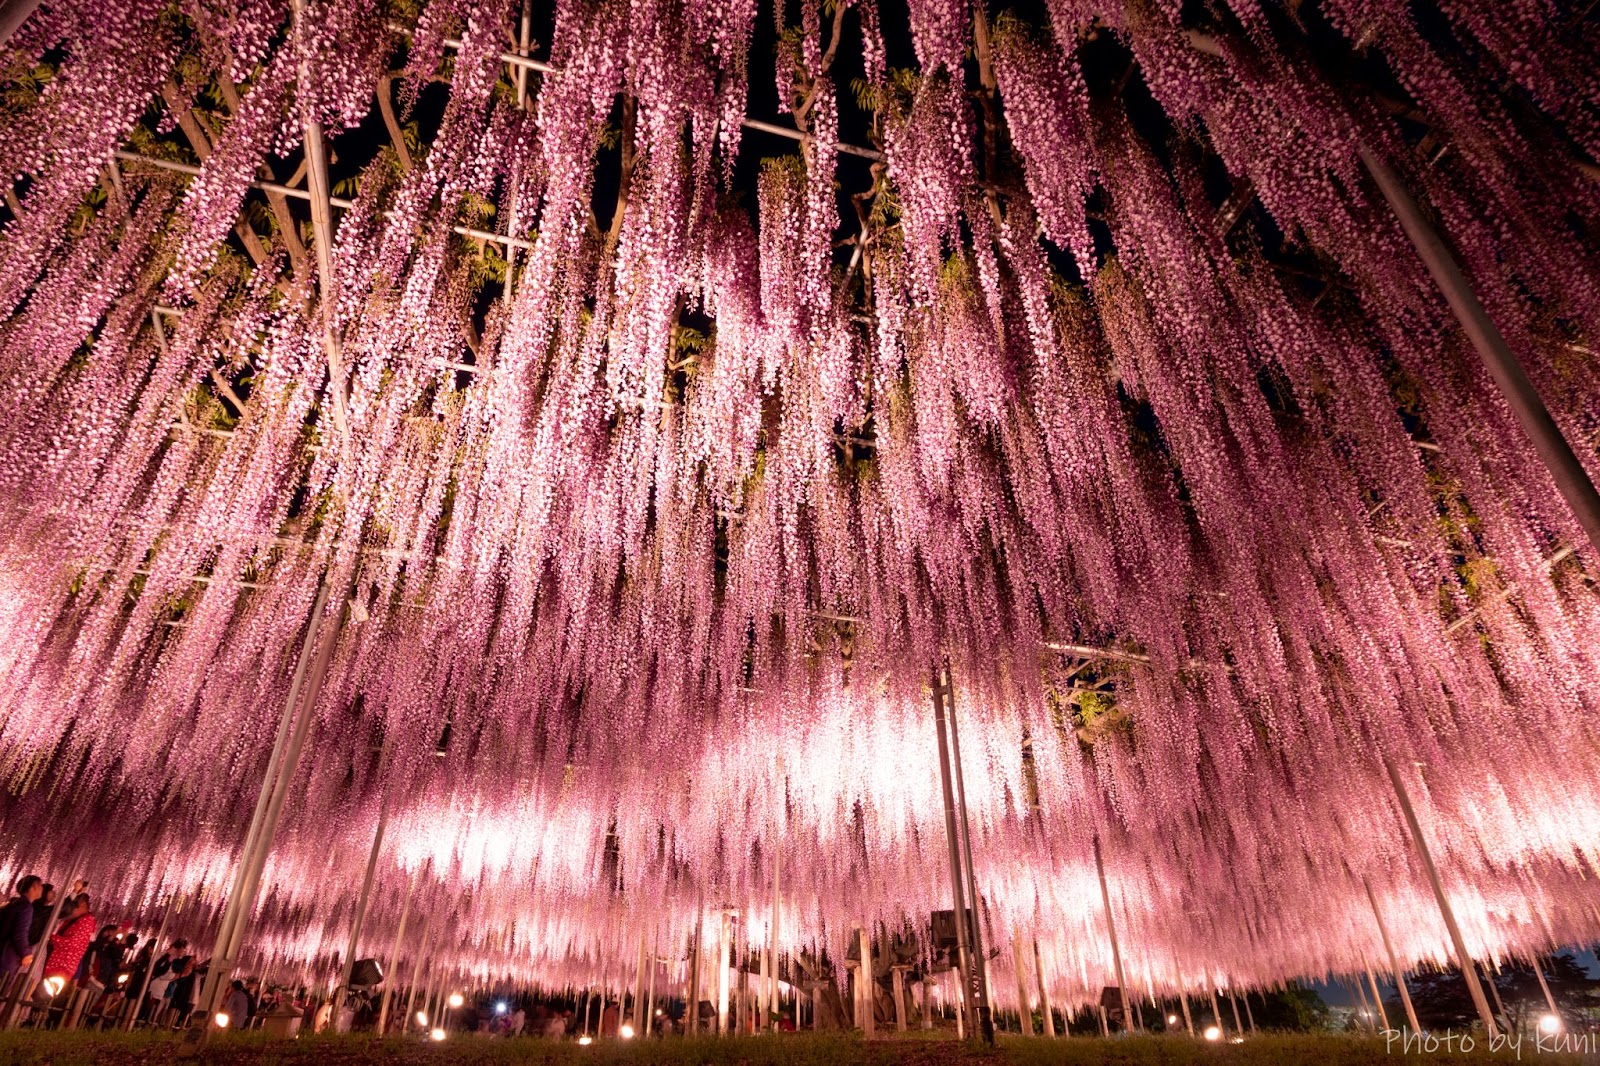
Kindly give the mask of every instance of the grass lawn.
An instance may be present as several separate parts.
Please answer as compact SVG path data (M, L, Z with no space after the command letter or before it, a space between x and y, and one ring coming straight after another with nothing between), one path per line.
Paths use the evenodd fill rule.
M1596 1062L1598 1057L1540 1051L1527 1039L1519 1051L1510 1047L1491 1054L1481 1038L1470 1055L1458 1049L1407 1053L1379 1038L1327 1035L1260 1035L1236 1045L1208 1044L1177 1035L1106 1039L1077 1037L1060 1040L1005 1038L993 1049L922 1037L868 1041L849 1035L811 1034L733 1038L670 1039L641 1042L602 1041L587 1047L534 1039L505 1040L456 1035L441 1043L399 1038L375 1040L363 1035L307 1037L290 1041L272 1040L258 1033L217 1035L199 1056L183 1056L180 1039L166 1033L0 1032L0 1066L162 1066L200 1061L235 1066L542 1066L902 1066L1184 1066L1191 1064L1236 1064L1240 1066L1343 1066L1384 1061L1445 1064L1464 1060L1554 1063Z

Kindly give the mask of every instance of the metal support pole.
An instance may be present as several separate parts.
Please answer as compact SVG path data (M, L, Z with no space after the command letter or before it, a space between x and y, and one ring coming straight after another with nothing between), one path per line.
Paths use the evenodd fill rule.
M40 0L0 0L0 46L4 46L40 5Z
M312 662L329 592L326 575L319 586L303 636L290 686L251 820L234 874L215 942L220 954L232 940L235 926L239 921L244 889L255 855L262 828L287 747L308 666ZM212 993L221 973L214 967L209 970L198 1003L210 1005L216 997Z
M178 904L178 895L174 893L169 896L162 920L154 939L151 943L151 954L150 963L145 968L134 1002L134 1009L130 1014L124 1027L128 1032L133 1029L141 1012L153 974L156 957L156 949L164 938L172 916Z
M944 694L948 679L948 671L936 670L933 677L933 699L950 867L957 946L957 985L960 990L958 1009L962 1017L961 1036L978 1032L970 989L972 968L962 866L960 856L960 839L955 816L955 798L945 726L945 709Z
M1557 425L1537 389L1476 296L1453 255L1396 173L1365 146L1359 146L1360 158L1399 221L1516 418L1594 548L1600 548L1600 494Z
M1092 839L1093 850L1112 952L1115 972L1118 983L1119 1006L1124 1026L1131 1028L1133 1023L1123 965L1104 865L1099 837L1097 832Z
M376 1035L381 1037L386 1031L391 1003L397 980L397 968L412 899L417 880L420 876L420 871L409 880L391 949L384 972L384 988L381 1000L380 1010L375 1029Z
M645 1020L645 1028L640 1032L641 1037L649 1037L654 1031L654 1013L656 972L659 966L658 937L658 928L652 932L652 939L649 968L647 1003L644 1016Z
M1560 1012L1543 972L1537 956L1534 956L1531 961L1532 967L1537 978L1538 982L1551 1014L1559 1020L1563 1020Z
M875 1037L875 979L872 955L871 934L868 926L864 924L857 928L860 962L857 975L857 1023L867 1038Z
M953 687L949 668L946 664L944 693L949 713L950 748L958 808L960 832L968 887L972 905L973 920L971 934L972 957L976 986L975 1000L977 1011L978 1031L985 1043L993 1043L994 1035L982 931L983 913L981 892L976 882L968 810L965 798L963 773Z
M643 996L645 979L646 949L645 934L641 928L638 943L636 975L634 984L632 1018L634 1031L636 1035L644 1031L645 1018L643 1014L644 1008Z
M1385 1031L1390 1028L1385 1009L1382 1003L1380 990L1369 962L1366 966L1366 975L1370 987L1377 1019Z
M1492 1039L1499 1035L1472 960L1467 952L1464 939L1450 903L1447 897L1408 793L1398 772L1388 754L1383 754L1383 761L1431 886L1443 920L1451 939L1457 961L1471 997L1486 1031Z
M1381 913L1370 885L1370 881L1364 878L1364 885L1389 961L1400 999L1412 1032L1422 1032L1407 986L1402 968L1394 949Z
M703 904L697 912L692 944L689 972L689 1002L687 1031L691 1035L698 1033L701 974L701 941L703 934Z
M340 998L336 1002L336 1028L338 1012L348 994L361 932L363 927L377 864L384 838L387 818L387 800L381 803L378 821L354 915L349 942L343 963L337 994Z
M1187 1034L1191 1037L1195 1036L1195 1031L1189 1004L1185 992L1180 991L1179 998L1179 1003Z
M1023 958L1023 951L1019 934L1014 929L1012 939L1013 960L1018 997L1019 1023L1022 1035L1030 1037L1034 1035L1030 1005L1028 1000L1026 974Z
M1036 937L1033 941L1033 952L1040 1005L1045 1035L1053 1039L1057 1036L1052 1006L1049 998L1045 973L1040 945Z
M417 955L412 971L405 1016L400 1027L400 1032L405 1033L414 1022L417 995L421 980L424 966L431 951L432 943L431 930L432 924L431 915L425 921Z
M717 1034L724 1037L730 1033L729 1024L730 987L729 972L731 946L730 942L729 913L725 906L720 911L718 951L717 994Z

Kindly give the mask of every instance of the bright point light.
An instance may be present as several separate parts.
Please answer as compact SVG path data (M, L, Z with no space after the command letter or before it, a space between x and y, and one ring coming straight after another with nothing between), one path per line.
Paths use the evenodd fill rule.
M654 1012L655 1016L662 1016L664 1012L662 1008L657 1008Z
M464 998L460 992L455 992L450 994L447 1001L449 1006L454 1009L462 1006L464 1002Z
M1222 1033L1219 1027L1213 1025L1207 1027L1202 1034L1207 1041L1220 1041Z
M635 1035L635 1031L633 1027L630 1023L623 1023L619 1029L619 1036L624 1039L632 1039Z
M435 1041L443 1041L446 1037L445 1029L436 1027L430 1031L430 1038Z
M227 1028L231 1020L228 1014L224 1012L217 1012L214 1016L214 1022L218 1028Z
M1553 1035L1560 1032L1562 1028L1562 1022L1558 1015L1547 1013L1541 1016L1538 1021L1538 1027L1540 1032L1547 1035Z
M422 1011L418 1011L415 1016L417 1024L424 1027L428 1025L428 1019L426 1013Z
M117 984L124 984L128 981L129 975L127 974L120 974L117 979Z
M587 1046L593 1043L593 1038L586 1034L581 1036L580 1036L577 1042L580 1046Z
M1177 1024L1179 1018L1175 1015L1168 1015L1166 1021L1168 1025L1173 1025Z
M58 995L64 986L65 980L62 976L52 976L47 978L43 981L43 985L47 992L52 997Z
M496 1014L503 1014L507 1013L508 1007L504 1001L496 1002L494 1009Z

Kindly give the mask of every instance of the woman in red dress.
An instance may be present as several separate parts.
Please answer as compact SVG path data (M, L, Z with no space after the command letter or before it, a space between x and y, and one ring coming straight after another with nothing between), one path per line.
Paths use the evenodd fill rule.
M96 933L96 921L90 910L90 900L87 893L82 893L69 901L68 911L49 942L49 952L44 970L44 988L53 995L58 994L75 976L84 955Z

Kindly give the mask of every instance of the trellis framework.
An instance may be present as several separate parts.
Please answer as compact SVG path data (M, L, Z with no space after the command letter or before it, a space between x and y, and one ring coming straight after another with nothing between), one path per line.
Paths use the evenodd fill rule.
M569 4L552 13L549 62L530 59L532 19L490 3L433 3L417 13L341 2L135 8L110 27L49 4L18 32L16 53L55 72L5 136L20 166L3 256L7 598L15 608L5 690L13 820L61 831L28 797L68 788L135 823L149 870L118 887L134 900L202 886L215 905L278 721L304 713L319 751L293 788L257 922L265 958L300 961L346 947L347 911L309 916L303 891L358 894L358 874L306 839L331 818L367 853L380 812L396 807L369 928L381 938L410 871L429 866L433 907L457 915L446 966L589 981L630 952L653 897L682 941L702 901L745 906L757 942L770 856L791 851L797 917L778 942L842 944L854 928L941 905L924 679L948 652L981 750L967 758L988 932L1053 939L1051 997L1069 1003L1113 980L1100 910L1116 910L1133 988L1261 984L1377 956L1367 886L1407 924L1396 949L1407 960L1524 952L1590 932L1587 759L1593 589L1582 568L1594 456L1593 114L1588 21L1519 4L1507 19L1556 43L1529 61L1474 11L1439 5L1462 61L1398 6L1217 6L1198 24L1161 7L1058 4L1034 15L916 2L907 39L868 3L780 12L777 72L801 151L741 178L746 87L753 6ZM1390 166L1429 204L1498 330L1527 363L1524 383L1483 373L1391 213ZM1410 848L1380 845L1424 781L1422 820L1467 926L1450 946ZM1357 43L1408 98L1394 121L1366 89L1325 77L1328 40ZM358 146L380 120L389 142L338 200L321 127ZM290 688L301 638L326 656L326 685L304 698ZM1419 113L1459 168L1419 165L1405 134ZM439 127L425 152L401 127L407 102ZM137 58L120 85L89 84L116 48ZM862 46L851 94L836 71L846 27ZM923 779L891 781L879 767L903 745ZM449 100L429 113L425 95L449 52ZM319 589L334 589L328 632L305 620ZM879 146L850 152L838 130L848 118ZM866 173L836 195L842 152ZM1460 307L1480 352L1498 349Z

